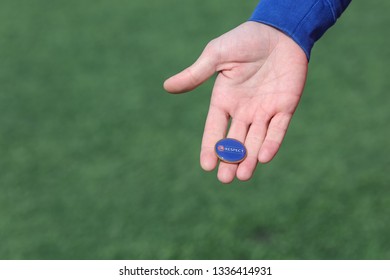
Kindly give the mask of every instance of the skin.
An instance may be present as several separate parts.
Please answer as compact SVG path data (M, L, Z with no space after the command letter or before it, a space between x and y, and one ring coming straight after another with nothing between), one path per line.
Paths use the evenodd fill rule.
M211 41L195 63L181 72L166 80L164 84L165 90L171 93L177 94L193 90L207 80L216 72L218 73L214 86L202 141L200 160L202 168L207 171L213 171L218 164L218 160L214 151L215 142L225 137L234 138L244 143L248 153L246 159L238 164L219 163L218 173L218 179L223 183L231 183L236 176L239 180L245 181L251 178L258 163L268 163L273 159L279 149L289 124L298 104L304 88L307 74L308 63L305 53L291 38L274 28L257 22L247 22ZM228 131L229 119L231 123Z

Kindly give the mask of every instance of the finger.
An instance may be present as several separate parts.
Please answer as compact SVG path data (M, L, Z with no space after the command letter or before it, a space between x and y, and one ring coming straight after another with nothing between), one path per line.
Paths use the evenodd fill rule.
M201 150L200 161L202 168L206 171L212 171L217 166L218 159L215 153L214 148L216 142L225 137L228 125L229 115L222 109L212 105L210 106L208 114L206 121L205 128L202 141L202 146Z
M244 142L246 134L247 134L249 124L246 123L236 118L233 118L232 121L230 129L227 137L230 138L236 139L242 142ZM236 175L238 164L234 164L222 162L221 161L219 166L218 173L218 178L221 182L226 184L231 183L234 179Z
M181 93L193 90L213 75L216 71L217 67L218 55L215 48L213 44L209 44L195 63L186 69L170 78L165 81L164 86L165 90L171 93Z
M251 124L249 131L245 141L245 146L247 150L247 157L243 162L239 164L237 172L237 178L240 180L245 181L249 180L252 176L255 169L258 163L258 157L260 148L263 143L266 134L268 121L267 119L262 119Z
M284 137L287 131L288 126L293 115L284 113L279 113L274 116L270 122L264 142L260 149L259 156L259 161L263 163L269 162L273 159L280 147Z

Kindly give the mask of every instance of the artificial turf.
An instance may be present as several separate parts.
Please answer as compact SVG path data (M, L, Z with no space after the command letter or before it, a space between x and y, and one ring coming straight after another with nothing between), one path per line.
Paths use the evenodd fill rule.
M192 63L208 41L247 20L256 5L255 1L190 1L168 0L161 1L45 0L2 0L0 4L0 259L390 259L390 132L389 87L388 66L390 55L388 31L390 5L388 1L354 1L338 23L318 43L313 50L306 89L279 154L270 164L258 166L254 179L245 183L236 181L230 185L223 185L217 181L215 173L204 173L199 166L200 143L213 80L188 95L175 96L165 93L161 87L164 79Z

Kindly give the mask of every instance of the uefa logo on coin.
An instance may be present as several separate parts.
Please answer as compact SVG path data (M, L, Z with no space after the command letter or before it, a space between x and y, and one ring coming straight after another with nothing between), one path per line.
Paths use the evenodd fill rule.
M218 145L217 149L218 147L218 151L224 151L224 146L222 145Z

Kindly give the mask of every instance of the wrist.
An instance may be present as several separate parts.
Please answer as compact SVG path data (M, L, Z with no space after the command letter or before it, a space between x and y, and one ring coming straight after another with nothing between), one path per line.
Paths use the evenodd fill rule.
M302 49L305 53L308 60L310 59L311 50L317 40L335 23L337 18L351 1L349 0L333 1L339 3L339 5L332 5L330 0L296 0L292 1L280 0L262 0L252 15L249 21L254 21L269 25L283 32L295 41Z

